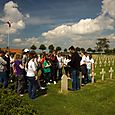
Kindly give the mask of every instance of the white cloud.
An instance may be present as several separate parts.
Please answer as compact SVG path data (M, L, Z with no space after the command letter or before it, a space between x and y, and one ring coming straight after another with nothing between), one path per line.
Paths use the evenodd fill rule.
M37 46L39 43L38 38L34 37L30 38L24 38L26 39L17 38L12 40L13 46L15 46L19 45L19 47L27 47L27 48L31 47L32 43L33 44Z
M17 29L24 29L25 27L24 17L22 13L19 11L18 6L17 4L12 1L7 2L4 6L4 15L1 19L0 17L0 20L4 22L4 24L0 26L0 33L5 34L7 34L8 32L8 24L5 23L10 20L11 24L11 26L9 30L9 33L14 33L17 32Z
M103 0L102 3L103 3L102 8L102 13L104 14L108 13L109 15L115 19L115 0Z
M63 38L67 39L65 38L69 38L71 39L79 37L79 35L81 36L87 35L91 34L90 35L94 34L98 32L102 32L104 30L110 30L114 29L114 25L115 11L114 5L115 7L115 0L103 0L102 10L100 14L100 15L93 19L89 18L85 19L81 19L79 22L71 24L72 25L64 24L66 25L61 25L53 29L46 32L42 33L42 36L46 38L47 39L54 39L54 40L58 39L58 40ZM105 15L108 13L109 13L109 15ZM80 37L82 38L84 37Z

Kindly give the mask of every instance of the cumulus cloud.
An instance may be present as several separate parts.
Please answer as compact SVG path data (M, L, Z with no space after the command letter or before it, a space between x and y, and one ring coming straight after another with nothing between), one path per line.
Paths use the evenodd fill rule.
M79 22L75 23L74 23L70 25L64 24L66 25L61 25L51 30L50 30L47 32L42 33L42 36L46 38L47 39L63 38L67 38L68 37L72 38L73 35L77 35L76 36L80 35L95 34L93 33L105 30L110 30L114 29L114 25L113 27L114 21L115 21L113 17L115 17L115 7L114 9L115 4L115 0L103 0L102 10L100 14L100 15L93 19L89 18L85 19L81 19Z
M20 44L19 48L20 47L22 47L20 46L25 47L29 47L33 44L37 46L39 43L38 38L34 37L30 38L26 38L23 40L20 38L13 39L12 42L14 45L15 46L19 45Z
M18 6L17 4L12 1L7 2L4 6L4 16L0 18L0 19L4 24L0 26L0 33L5 34L7 34L8 32L8 24L6 22L10 20L11 26L10 30L9 28L9 33L14 33L17 32L18 29L24 29L25 27L24 17L22 13L19 11Z

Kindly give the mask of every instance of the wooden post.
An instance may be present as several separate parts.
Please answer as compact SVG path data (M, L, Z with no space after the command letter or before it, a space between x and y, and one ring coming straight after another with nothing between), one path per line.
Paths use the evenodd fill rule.
M68 79L66 75L65 74L62 76L61 83L61 92L66 91L68 91Z
M92 75L92 83L94 83L94 80L96 73L93 72Z
M105 73L104 68L101 69L103 70L99 73L102 74L102 81L104 81L104 76L106 72Z
M111 66L109 71L110 75L110 79L112 79L112 74L114 71Z

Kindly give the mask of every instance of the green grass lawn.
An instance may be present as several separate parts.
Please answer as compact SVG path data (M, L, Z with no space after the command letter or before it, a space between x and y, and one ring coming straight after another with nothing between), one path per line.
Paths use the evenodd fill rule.
M39 96L36 99L32 100L29 99L27 94L22 98L34 106L34 108L38 110L40 113L40 115L115 115L115 79L109 80L111 79L107 79L104 81L97 81L97 82L93 84L89 84L83 87L78 91L70 91L63 93L60 92L60 83L59 81L57 85L52 84L47 87L47 91L40 91L38 92ZM69 81L69 88L71 88L71 81Z

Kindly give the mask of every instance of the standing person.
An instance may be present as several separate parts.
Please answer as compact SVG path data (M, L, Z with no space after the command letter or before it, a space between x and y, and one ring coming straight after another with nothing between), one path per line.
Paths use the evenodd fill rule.
M43 69L44 79L46 84L49 85L50 84L51 74L51 64L49 60L48 56L46 56L44 61L43 64L44 68Z
M88 82L88 78L87 67L86 63L87 65L87 60L86 53L87 52L83 51L82 50L81 55L82 58L80 62L82 75L83 76L82 81L82 85L89 83Z
M58 76L58 80L61 80L62 74L63 61L63 57L62 57L61 53L58 53L57 57L58 63L58 74L59 72Z
M9 51L6 51L4 56L3 57L6 62L7 62L6 66L7 70L6 71L8 79L9 79L10 75L10 58Z
M10 54L10 81L13 82L13 77L14 77L13 73L13 69L14 59L14 54Z
M21 54L18 54L18 53L14 55L14 62L13 69L16 76L16 83L17 93L21 96L23 96L24 90L25 81L24 76L24 67L22 64L21 56L22 58Z
M72 75L71 74L70 69L70 65L69 67L68 62L72 61L70 60L70 56L69 55L65 55L67 56L64 58L63 64L64 62L64 66L65 74L68 76Z
M22 62L23 65L25 69L26 67L26 65L28 61L29 57L28 54L29 56L29 49L24 49L23 51ZM27 91L27 78L26 74L27 74L25 70L24 69L24 73L25 85L25 91Z
M80 56L79 55L73 46L72 45L69 49L71 54L71 60L72 61L68 62L69 67L70 65L71 70L72 84L72 89L73 91L81 89L80 88L80 83L79 76L80 62Z
M87 65L88 77L88 81L91 82L91 77L90 73L92 72L93 75L94 73L94 59L92 58L92 54L89 54L89 56L87 56Z
M7 74L6 69L7 62L3 59L4 52L0 50L0 83L3 83L4 88L7 88L8 84L8 78Z
M58 62L57 57L55 51L51 53L53 54L50 56L51 66L52 64L51 68L53 80L54 84L58 83L57 82L57 76Z
M35 53L34 52L30 52L29 54L29 58L30 58L27 64L27 76L28 86L28 90L29 96L32 100L33 99L35 98L36 90L36 81L38 78L37 73L37 69L34 61L35 55Z

